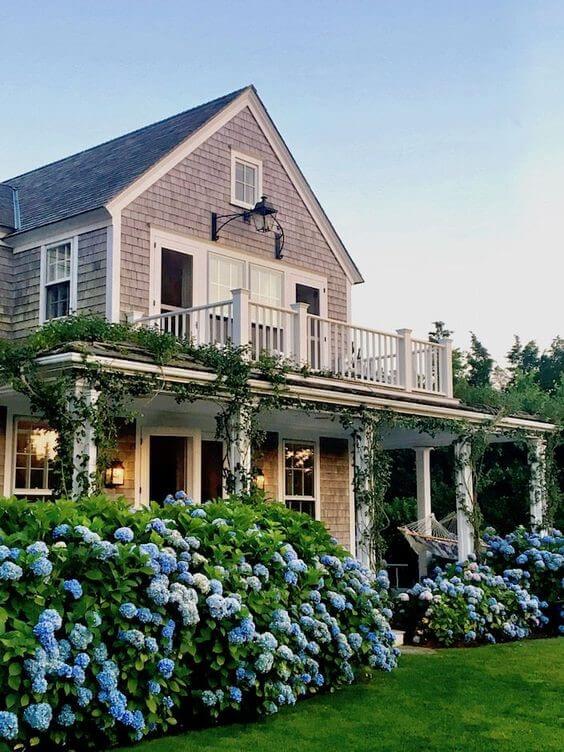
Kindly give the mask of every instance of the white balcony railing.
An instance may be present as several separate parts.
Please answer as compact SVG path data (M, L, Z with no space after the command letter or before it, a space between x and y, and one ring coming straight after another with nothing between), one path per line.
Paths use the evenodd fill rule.
M251 302L248 290L232 290L232 300L184 309L180 309L135 319L134 324L154 327L182 338L189 338L196 344L212 344L223 345L230 341L237 345L249 345L252 358L256 360L262 353L277 354L317 371L330 373L342 379L385 386L406 392L421 392L452 397L452 344L450 340L434 342L413 338L409 329L401 329L391 333L357 326L344 322L309 314L307 304L299 303L283 308Z

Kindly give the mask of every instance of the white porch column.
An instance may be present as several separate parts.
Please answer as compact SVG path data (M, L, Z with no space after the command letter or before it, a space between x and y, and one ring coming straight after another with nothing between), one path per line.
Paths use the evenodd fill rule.
M360 479L363 487L358 487L355 481L355 530L356 556L365 566L371 566L371 555L369 538L370 522L369 510L363 500L362 491L368 491L370 487L370 479L368 475L373 437L373 430L371 426L366 426L358 429L354 435L354 448L355 480Z
M232 338L234 346L247 346L250 341L250 329L249 308L250 294L249 290L241 288L232 289L233 305L233 323Z
M294 303L289 306L294 311L293 341L294 358L299 365L307 365L309 361L308 330L307 314L309 309L309 304L305 303Z
M455 476L457 511L458 551L458 560L463 561L467 559L469 554L474 553L475 548L473 528L469 518L473 508L474 493L473 488L473 479L471 461L471 444L464 439L454 444L455 458Z
M250 487L251 473L251 414L249 408L240 407L231 417L228 428L228 438L226 450L224 472L228 492L240 493L248 491Z
M90 421L84 419L74 435L73 448L73 460L72 493L73 498L77 498L82 495L90 493L94 490L97 468L97 448L95 440L95 431ZM82 405L88 407L95 404L99 396L99 392L86 386L82 378L75 383L75 401L69 405L69 410L74 411L80 418Z
M423 532L427 535L431 535L432 531L431 526L431 519L432 508L430 462L431 447L415 447L416 467L417 495L417 520L425 520ZM421 578L427 575L430 556L426 551L419 554L419 577Z
M546 469L546 440L541 437L534 437L528 440L528 452L530 472L529 490L530 496L530 510L531 526L536 529L541 530L543 525L546 512L547 498Z

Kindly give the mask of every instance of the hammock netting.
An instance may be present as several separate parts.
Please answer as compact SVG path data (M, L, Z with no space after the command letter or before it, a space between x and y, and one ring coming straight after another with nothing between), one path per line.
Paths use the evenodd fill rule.
M458 560L458 548L456 511L439 521L432 515L397 528L404 536L411 547L418 555L427 552L437 557Z

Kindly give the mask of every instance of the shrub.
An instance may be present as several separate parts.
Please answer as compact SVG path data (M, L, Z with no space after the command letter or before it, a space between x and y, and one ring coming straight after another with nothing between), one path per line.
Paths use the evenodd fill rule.
M491 530L484 536L487 546L486 556L490 565L496 572L501 573L508 569L520 568L528 578L528 589L547 604L548 626L555 632L564 633L564 615L562 597L564 581L564 537L560 531L554 530L549 534L543 535L528 531L521 526L514 532L504 537L500 537Z
M433 578L426 578L407 592L398 595L399 619L407 633L407 639L415 643L430 643L445 646L503 641L528 637L532 631L547 621L537 597L530 594L526 587L527 577L520 569L508 570L502 575L495 574L489 566L477 564L474 560L461 564L452 564L445 570L436 568Z
M93 748L207 722L211 719L271 713L299 698L354 681L374 669L393 669L398 654L388 622L387 575L372 575L337 545L319 523L276 504L245 504L235 499L195 505L182 492L165 500L167 509L157 507L133 513L125 504L96 497L76 504L65 501L44 504L13 500L0 501L0 680L3 690L0 701L0 747L80 745Z

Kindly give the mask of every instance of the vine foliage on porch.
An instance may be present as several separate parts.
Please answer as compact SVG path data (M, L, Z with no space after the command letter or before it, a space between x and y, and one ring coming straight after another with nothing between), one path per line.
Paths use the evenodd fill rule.
M275 356L265 354L252 362L246 347L204 345L196 346L191 342L154 329L136 328L128 324L112 324L94 315L80 315L47 323L24 341L0 341L0 381L29 399L32 411L58 433L57 454L54 463L55 495L70 497L73 491L79 495L101 489L103 472L115 458L120 424L138 417L135 400L152 398L155 394L168 393L180 404L202 399L214 402L217 407L216 436L228 448L224 469L227 492L250 488L251 480L247 469L231 459L244 453L248 446L233 453L228 449L241 440L241 432L234 429L244 420L248 445L260 446L264 436L259 419L269 410L297 409L326 412L352 435L357 453L353 481L357 509L365 510L366 520L361 534L375 564L383 559L385 542L383 534L389 523L386 511L385 498L391 475L390 457L384 448L382 437L396 426L432 436L443 430L471 444L470 462L474 481L474 502L466 512L478 539L483 531L483 520L477 499L481 466L488 442L487 435L496 429L501 413L479 426L465 421L414 416L365 408L353 409L333 404L307 401L286 394L287 375L297 366ZM110 369L90 356L97 346L123 356L136 352L162 367L177 361L212 372L215 379L205 382L179 382L165 377L164 370L153 374L127 373ZM83 357L68 370L49 373L41 363L41 355L73 351L81 353ZM98 449L97 469L93 478L88 474L88 454L74 455L75 448L86 435L87 426L91 426ZM548 482L548 523L552 518L558 495L552 453L555 437L547 450ZM253 393L250 381L253 375L267 380L271 387L269 396L258 397ZM527 440L522 431L514 431L515 441ZM307 370L299 369L307 378Z

